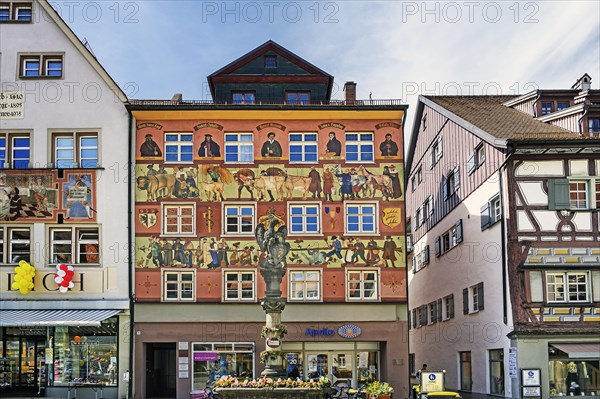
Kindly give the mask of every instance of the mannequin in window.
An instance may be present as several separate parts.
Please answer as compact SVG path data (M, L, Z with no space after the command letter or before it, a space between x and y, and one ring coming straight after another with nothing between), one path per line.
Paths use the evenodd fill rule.
M561 361L555 361L554 364L554 369L555 385L558 392L564 394L566 393L565 378L565 366L563 362Z
M566 383L567 387L571 387L573 381L577 384L578 384L578 371L577 364L573 362L569 362L566 367L567 369L567 376Z

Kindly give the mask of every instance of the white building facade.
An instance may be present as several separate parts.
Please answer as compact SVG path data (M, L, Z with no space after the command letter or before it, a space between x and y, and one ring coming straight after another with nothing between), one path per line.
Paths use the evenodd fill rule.
M121 376L130 366L130 272L128 255L129 231L128 147L129 117L124 104L126 97L96 59L45 0L0 3L0 260L0 380L6 392L29 393L63 397L86 390L92 395L96 389L104 398L125 397L128 388Z

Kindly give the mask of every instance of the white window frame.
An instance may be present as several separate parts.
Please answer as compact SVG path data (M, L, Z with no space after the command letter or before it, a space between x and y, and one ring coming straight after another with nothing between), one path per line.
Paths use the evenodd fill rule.
M346 158L350 152L348 150L348 145L358 145L358 160L350 160L346 159L345 162L349 164L371 163L375 163L375 149L374 132L366 132L346 132L344 137L345 139L344 147ZM363 152L361 148L363 144L371 144L371 160L363 160ZM361 135L365 135L367 134L371 136L371 140L362 140ZM358 135L357 140L349 140L347 135ZM366 151L364 154L368 154Z
M14 12L14 19L15 21L26 22L32 22L33 18L33 11L32 4L26 6L22 3L20 2L19 1L18 6L15 7ZM23 20L19 19L21 10L25 10L29 11L30 17L29 19L25 20Z
M574 179L569 181L569 197L570 209L574 210L589 209L590 207L590 180L584 180ZM575 203L571 197L573 193L579 194L583 193L585 197L583 200L577 199ZM573 184L584 184L584 189L582 190L579 189L573 190L571 186ZM580 202L583 201L583 203Z
M101 231L99 225L78 225L72 226L59 225L55 226L49 226L48 231L49 255L48 262L49 266L58 263L65 263L71 265L87 266L88 265L98 265L102 263L101 239L100 241ZM98 262L88 263L79 261L81 255L85 255L87 253L80 250L80 244L88 244L97 245L97 250ZM55 257L54 248L54 243L64 245L69 244L71 247L71 262L66 262L58 261ZM53 235L54 231L71 231L71 236L70 241L62 240L54 240ZM80 232L86 230L96 230L98 238L96 239L86 239L80 236Z
M378 218L379 212L379 203L375 201L373 202L345 202L344 207L344 213L345 217L344 224L344 233L348 235L349 234L360 236L379 234L379 222ZM358 216L359 220L359 231L349 231L348 226L349 222L348 219L350 215L348 209L351 207L358 207L359 211L358 215L351 215L354 216ZM373 230L364 230L362 218L365 216L373 216ZM363 208L368 206L374 207L374 214L363 214Z
M164 132L164 144L163 159L165 164L192 164L194 161L194 140L193 133L189 132ZM173 146L177 147L177 160L167 160L167 146ZM188 147L188 146L192 148L191 156L191 160L187 161L182 159L182 147ZM167 136L177 136L177 141L167 141ZM182 136L191 136L191 141L187 141L181 140Z
M161 226L161 237L195 237L196 233L197 211L195 203L180 202L176 203L170 202L161 203L161 211L162 215ZM182 229L183 225L180 220L184 217L180 210L184 208L190 208L192 211L191 217L192 217L192 232L183 232ZM177 219L177 232L167 232L167 218L171 217L173 216L167 214L167 208L177 208L178 210L176 217Z
M546 293L546 302L549 303L586 303L591 302L591 286L590 273L585 271L562 272L558 271L554 272L546 271L546 281L545 285ZM569 297L571 293L569 278L571 276L585 276L585 281L584 283L586 288L585 292L586 296L585 300L571 300ZM559 286L562 286L562 290L563 300L551 299L551 295L557 295ZM550 282L549 276L560 276L562 279L562 283ZM555 287L553 291L549 290L551 286ZM576 294L581 291L575 291ZM578 286L581 284L576 284L574 285Z
M314 164L318 163L319 159L318 151L319 149L318 136L318 132L290 132L288 136L289 164ZM302 154L302 161L292 161L292 146L300 146L302 149L301 156ZM315 145L316 149L315 155L316 157L314 161L306 160L306 147L310 145L311 146ZM302 139L301 141L291 141L291 135L300 135ZM315 141L306 141L306 136L309 135L315 136Z
M257 291L256 270L223 270L223 288L222 297L224 302L256 302ZM237 275L237 296L234 298L228 298L228 282L233 280L229 280L226 278L230 275ZM242 298L243 289L242 284L249 281L240 278L244 275L250 275L253 277L250 281L252 284L252 298Z
M479 297L479 287L476 285L469 288L470 304L470 313L475 313L479 311L479 305L478 301Z
M222 234L226 236L235 236L239 237L248 236L253 237L256 224L256 211L257 207L256 202L236 202L234 203L223 203L222 208ZM251 227L251 231L247 232L241 232L242 222L243 217L240 212L236 215L227 215L227 210L231 208L237 208L238 211L241 211L241 208L252 208L252 217L251 215L252 222ZM228 225L227 221L228 217L234 217L238 219L237 228L238 226L238 232L231 232L227 231Z
M457 234L457 229L455 224L454 226L445 232L441 236L441 244L442 248L441 254L445 253L452 249L458 245Z
M448 295L442 298L442 321L451 319L450 318L450 305L452 302L452 306L454 306L453 301L454 303L454 300L453 295Z
M322 202L288 202L287 206L288 216L288 233L290 236L313 235L322 235L323 226L322 225ZM306 213L305 207L317 207L317 214L316 212L317 224L318 224L316 232L312 232L306 231L306 218L309 217ZM292 217L298 217L298 215L292 215L292 208L302 208L303 210L302 214L300 215L303 219L303 232L294 232L292 229Z
M2 236L0 239L0 244L3 256L0 260L0 264L5 264L9 265L18 264L18 262L12 262L13 254L13 244L29 244L29 262L33 259L32 243L33 241L33 229L31 226L23 225L6 225L4 226L0 226L0 231L2 231ZM12 239L12 231L29 231L29 240Z
M422 183L423 177L422 165L420 165L418 169L416 174L417 176L417 181L419 185Z
M478 168L485 163L486 157L485 146L483 142L482 141L475 149L475 160L476 168Z
M492 225L497 222L501 220L502 214L501 203L500 196L498 195L490 200L490 224Z
M442 136L438 136L431 146L430 159L430 169L431 169L440 161L443 156L443 141Z
M288 302L322 302L322 269L288 269L289 276L288 281ZM316 283L317 287L317 295L310 297L307 295L309 291L307 287L308 283ZM315 274L318 278L315 280L308 280L307 274ZM295 274L301 277L297 281L294 278ZM301 292L301 296L296 295L297 292Z
M379 292L380 294L379 283L380 279L379 274L379 270L371 268L372 269L346 269L346 301L350 302L363 301L375 302L379 301ZM365 283L369 283L373 284L374 296L365 297ZM351 285L357 282L360 296L356 297L351 297ZM364 275L373 274L374 278L373 280L365 280ZM360 276L358 280L350 278L357 275Z
M224 134L224 147L223 158L225 164L244 164L253 163L255 158L254 153L254 138L253 133L249 132L231 132ZM227 160L227 151L229 147L233 147L237 148L237 161L231 161ZM241 160L241 154L250 154L251 159L247 160ZM252 139L249 141L243 141L239 139L242 137L249 137ZM233 141L227 141L228 137L237 137L237 140ZM242 148L247 148L251 151L242 152Z
M162 269L161 302L196 302L196 270ZM177 298L167 298L169 292L177 292ZM173 283L176 284L177 290L170 290L168 286ZM174 276L178 278L175 280L167 280L167 276ZM191 298L184 297L184 293L191 292Z
M63 54L47 54L44 53L40 54L18 54L19 60L19 79L62 79L64 76L64 69L65 65L64 62L65 58ZM49 75L49 62L60 62L60 75ZM38 66L35 68L26 66L28 62L35 62ZM38 74L28 76L27 71L34 71Z
M433 196L431 195L427 197L427 198L423 204L422 208L422 212L424 221L427 220L433 215L434 211Z
M0 9L8 10L8 19L0 19L0 22L33 22L33 5L31 1L24 0L22 1L14 1L4 2L0 5ZM22 10L29 10L30 19L19 19L19 15Z
M0 160L0 169L16 169L15 162L24 160L24 158L15 158L15 151L20 150L29 150L29 156L27 159L27 168L31 167L31 161L33 152L32 143L32 134L28 132L14 132L0 131L0 138L3 138L5 143L3 149L5 154L5 158ZM30 141L28 147L16 147L15 142L18 139L26 139ZM22 167L17 169L23 169Z
M58 150L71 150L71 158L65 158L60 160L72 161L70 166L62 166L61 169L74 168L82 168L91 169L100 167L100 140L99 133L94 131L81 132L71 131L52 131L51 134L53 144L51 158L55 167L58 168L59 159L58 156ZM82 152L87 149L95 149L97 153L96 164L95 166L84 166ZM72 143L71 147L58 147L58 139L70 139ZM87 146L83 147L83 139L87 139L90 138L96 139L96 147ZM91 158L86 158L86 160L95 160Z

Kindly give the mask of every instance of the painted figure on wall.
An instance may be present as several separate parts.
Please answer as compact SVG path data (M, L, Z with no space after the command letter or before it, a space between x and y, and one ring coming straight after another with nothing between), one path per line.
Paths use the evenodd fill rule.
M334 187L334 176L330 168L324 168L323 177L323 188L324 200L333 202L332 195Z
M0 220L10 220L14 221L22 219L41 218L49 218L53 216L53 212L57 207L56 203L57 193L52 174L45 174L25 175L21 174L7 175L3 173L0 176Z
M342 252L341 254L342 244L340 240L339 240L337 236L333 236L332 238L331 236L332 242L330 246L331 250L326 255L327 259L326 260L328 263L334 255L339 259L343 259ZM327 238L326 241L327 243Z
M212 140L212 134L204 134L205 140L202 142L198 151L198 157L220 157L220 147L217 143Z
M391 198L396 199L401 198L402 194L401 184L400 182L399 173L396 169L394 165L388 166L384 166L383 175L389 177L391 181Z
M264 143L261 149L261 157L282 157L282 148L279 142L275 140L275 136L276 136L274 132L269 132L267 136L268 140L264 142Z
M394 263L397 259L395 254L398 249L396 243L393 241L391 236L387 236L384 245L383 250L383 254L382 258L387 269L389 260L391 263L391 267L395 267L395 263Z
M145 134L145 140L140 147L140 153L142 157L162 157L162 152L157 143L153 140L153 136L150 134Z
M374 265L380 262L380 256L379 253L380 251L377 242L372 238L368 241L367 248L368 251L367 256L367 263L370 265Z
M69 182L65 184L64 189L66 213L65 219L76 218L92 218L92 211L96 212L91 206L92 201L91 178L91 174L77 174L69 176Z
M398 154L398 146L393 140L392 142L392 137L391 133L387 133L385 136L385 141L382 142L379 147L382 156L397 156Z
M321 198L321 194L322 190L321 185L321 177L318 171L313 167L312 166L308 175L311 181L310 183L309 190L312 194L314 199L315 198Z
M367 261L365 257L365 244L359 239L361 238L357 238L355 243L354 244L354 254L352 258L352 263L356 263L357 262L359 258L367 265Z
M329 139L327 143L326 149L327 151L326 156L340 156L342 147L341 143L336 137L336 133L332 131L333 132L329 132Z
M336 170L335 176L340 179L340 192L343 202L347 197L350 199L354 199L355 195L352 186L352 177L348 168L342 172L338 166L337 172Z

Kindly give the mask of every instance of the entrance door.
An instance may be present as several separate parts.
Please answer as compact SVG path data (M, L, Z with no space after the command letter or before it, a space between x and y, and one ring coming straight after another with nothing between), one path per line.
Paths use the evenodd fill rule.
M40 371L43 371L45 354L45 342L43 337L30 336L26 337L12 336L14 337L7 337L6 346L6 356L10 359L12 376L12 386L14 389L14 394L23 391L23 393L32 393L37 392L40 384L39 378L41 375ZM41 388L46 388L43 384Z
M150 343L146 345L146 396L148 399L152 398L156 399L161 398L176 398L176 343Z
M330 376L333 384L351 386L355 386L355 377L353 373L354 367L354 363L353 352L349 352L327 351L329 352L312 353L308 352L305 365L307 369L307 378L317 378L324 376Z

